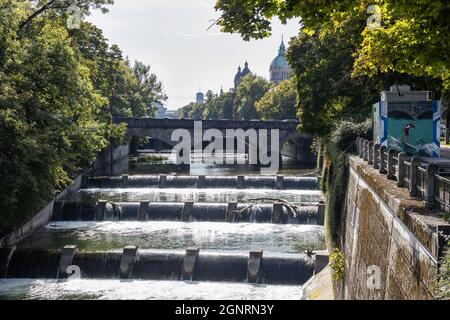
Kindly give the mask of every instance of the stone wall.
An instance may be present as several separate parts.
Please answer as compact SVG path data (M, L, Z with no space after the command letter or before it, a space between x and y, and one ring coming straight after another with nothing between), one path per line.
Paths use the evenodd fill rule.
M344 222L345 226L343 244L345 255L344 299L434 299L433 290L443 243L439 235L439 231L448 232L449 225L435 214L425 209L425 203L414 199L410 197L407 189L398 188L395 183L379 173L357 157L350 157L350 173L344 215Z
M79 191L81 187L83 178L81 175L74 180L72 184L65 189L52 200L47 206L19 228L13 232L12 232L3 238L0 239L0 248L9 247L13 246L31 234L36 230L46 225L51 221L53 212L53 207L55 202L60 201Z
M130 143L125 145L120 145L113 148L109 148L106 150L98 154L95 162L94 162L91 174L99 176L115 176L120 175L128 171L128 157L130 153Z

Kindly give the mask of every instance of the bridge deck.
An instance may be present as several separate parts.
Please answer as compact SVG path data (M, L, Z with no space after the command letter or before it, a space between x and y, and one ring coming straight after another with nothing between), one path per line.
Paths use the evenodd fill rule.
M242 121L230 120L201 120L179 119L165 119L143 118L114 117L113 122L117 124L120 123L126 123L129 129L148 128L179 129L194 129L194 121L201 121L204 129L245 129L243 130L252 129L276 129L288 131L296 131L299 124L299 122L292 120L266 121L258 120L246 120Z

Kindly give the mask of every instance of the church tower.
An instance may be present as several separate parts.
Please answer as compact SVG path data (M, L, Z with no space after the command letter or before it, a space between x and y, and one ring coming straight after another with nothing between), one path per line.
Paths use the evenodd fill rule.
M238 70L238 71L236 75L235 74L234 83L234 88L236 89L238 86L240 82L242 75L241 67L239 65Z
M283 81L289 79L291 71L291 68L289 64L286 59L286 49L283 38L281 44L279 48L278 55L275 57L270 66L270 81L276 84L278 84Z
M237 74L235 75L234 82L234 88L237 89L242 79L246 76L251 73L251 70L249 69L249 65L247 61L245 63L244 69L240 69L242 68L239 66Z

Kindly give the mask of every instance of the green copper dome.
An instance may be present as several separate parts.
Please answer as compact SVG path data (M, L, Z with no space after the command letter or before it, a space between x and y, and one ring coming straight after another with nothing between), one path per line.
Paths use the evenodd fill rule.
M271 69L277 69L290 68L285 56L286 54L286 48L284 44L284 42L283 40L280 46L279 51L279 52L277 57L275 57L270 66Z

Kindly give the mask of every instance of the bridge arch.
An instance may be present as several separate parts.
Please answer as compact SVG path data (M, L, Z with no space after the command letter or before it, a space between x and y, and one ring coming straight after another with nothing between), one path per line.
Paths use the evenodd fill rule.
M128 127L127 132L129 136L138 137L146 136L161 142L168 146L173 147L177 145L179 141L172 141L172 133L178 129L184 129L191 138L191 147L194 148L194 130L195 122L201 122L203 133L208 129L217 129L222 132L224 139L224 147L226 147L226 131L231 129L236 130L241 129L245 132L249 129L254 129L259 137L259 130L267 130L268 132L275 129L279 130L279 142L280 154L292 157L299 161L306 162L314 162L314 157L311 151L312 137L306 134L303 134L297 131L298 122L292 121L245 121L223 120L205 120L201 121L182 119L163 119L141 118L113 118L114 123L126 123ZM248 154L249 149L256 146L245 140L245 152ZM203 149L210 142L202 142ZM267 141L270 143L270 134Z

